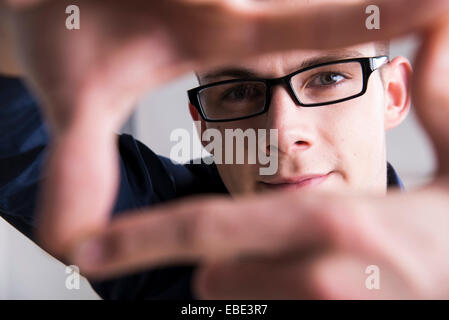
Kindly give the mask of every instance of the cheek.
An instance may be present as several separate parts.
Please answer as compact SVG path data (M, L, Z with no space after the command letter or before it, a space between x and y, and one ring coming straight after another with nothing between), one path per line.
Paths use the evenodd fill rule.
M221 133L222 141L222 163L217 165L218 170L225 185L231 194L241 194L252 193L254 190L254 185L259 168L257 165L249 164L247 162L247 145L246 141L244 150L245 158L244 164L225 164L225 154L230 151L225 149L225 145L226 129L234 130L239 129L243 131L248 129L261 128L257 118L255 118L239 121L219 123L210 123L207 125L207 129L212 128L217 130ZM234 140L232 153L236 156L236 144Z
M360 181L370 176L373 171L377 173L385 158L385 141L383 97L378 95L373 95L368 92L364 96L330 107L325 113L323 124L320 129L320 134L328 148L331 148L338 162L339 169L343 171L344 175L347 180L355 180Z

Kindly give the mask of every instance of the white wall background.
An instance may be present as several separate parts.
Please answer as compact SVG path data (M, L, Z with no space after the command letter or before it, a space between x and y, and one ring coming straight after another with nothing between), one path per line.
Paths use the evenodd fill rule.
M65 266L48 255L5 222L0 219L0 299L99 299L84 279L79 290L68 290L65 286L66 277ZM173 128L185 128L193 133L192 124L188 112L186 90L197 85L196 80L192 75L188 75L144 97L140 103L133 119L135 136L160 154L168 156L174 143L170 141L170 134ZM426 138L416 122L415 118L412 113L404 124L388 133L388 158L393 164L408 187L420 185L428 180L434 169L434 160L431 149ZM406 39L393 44L392 56L402 55L412 58L415 45L414 39Z

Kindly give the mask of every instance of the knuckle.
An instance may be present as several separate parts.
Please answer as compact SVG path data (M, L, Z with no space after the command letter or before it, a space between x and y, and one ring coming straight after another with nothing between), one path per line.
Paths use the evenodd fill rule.
M108 254L111 258L116 259L122 257L132 257L143 253L151 247L154 241L154 235L150 232L148 232L148 226L146 221L139 221L129 220L128 223L113 225L104 236L103 242L107 244Z
M337 201L332 201L323 207L319 209L316 215L316 222L328 241L336 248L346 248L351 247L357 243L362 243L366 242L370 233L368 229L370 228L371 220L365 206L355 202L340 199Z
M206 245L207 245L207 237L211 232L211 228L213 225L213 214L216 208L213 202L207 201L187 212L182 213L177 221L175 229L176 229L176 240L177 244L183 247L191 249L200 249Z
M326 267L325 260L318 260L310 266L309 272L308 283L309 293L311 299L328 300L337 299L341 298L338 293L328 280Z
M206 266L199 269L195 274L193 280L193 287L195 293L199 299L207 299L214 298L218 296L219 288L218 290L220 278L219 272L217 272L217 268L214 268L214 266Z
M109 260L114 260L118 258L130 255L133 250L135 250L134 243L139 243L139 241L136 241L136 237L139 237L134 234L129 235L119 230L110 230L107 234L103 236L102 242L106 245L107 250L106 251L106 255Z

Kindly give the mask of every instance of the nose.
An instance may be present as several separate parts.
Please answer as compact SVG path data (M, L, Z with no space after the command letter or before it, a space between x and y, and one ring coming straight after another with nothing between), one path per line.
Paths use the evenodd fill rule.
M311 119L307 119L307 109L296 104L285 87L283 86L277 86L272 89L271 101L266 118L266 129L278 129L278 143L277 147L280 154L289 154L297 152L304 152L312 146L311 133ZM267 153L269 149L267 145Z

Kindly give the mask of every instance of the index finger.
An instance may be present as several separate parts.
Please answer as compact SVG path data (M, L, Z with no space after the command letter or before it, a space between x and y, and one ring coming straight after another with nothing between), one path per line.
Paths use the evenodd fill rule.
M269 195L263 199L259 198L242 199L237 201L222 198L193 200L149 210L146 214L138 214L118 219L108 228L81 244L73 253L72 262L80 267L81 271L92 277L103 277L157 265L178 264L255 255L275 257L293 252L300 255L335 242L344 229L343 223L352 223L364 215L359 211L348 219L351 210L343 199L337 201L323 201L323 194L318 198L311 195L304 197L288 193Z

